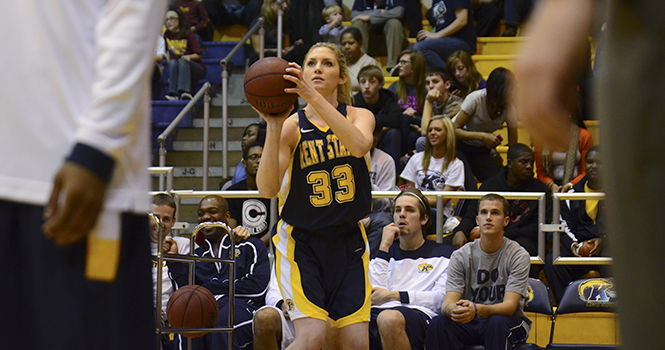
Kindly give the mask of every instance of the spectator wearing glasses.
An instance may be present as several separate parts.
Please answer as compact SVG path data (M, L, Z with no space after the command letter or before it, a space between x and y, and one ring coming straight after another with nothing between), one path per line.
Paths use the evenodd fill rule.
M391 85L388 89L397 95L400 106L403 110L404 118L401 126L402 138L402 154L415 149L415 143L421 132L420 126L421 122L421 115L423 110L426 93L425 81L426 65L425 58L421 51L408 49L401 52L398 64L399 70L399 80Z
M169 88L168 93L165 98L168 100L192 100L191 90L193 83L203 78L206 73L206 69L201 60L201 48L197 39L192 31L188 29L186 21L182 13L178 10L171 9L167 11L165 21L166 29L164 36L168 53L170 58L169 65Z
M231 217L229 224L233 229L240 224L247 229L251 235L262 240L268 247L270 238L270 199L260 198L236 198L228 200ZM257 190L256 180L256 176L263 151L263 140L256 142L246 147L243 153L242 165L246 170L247 178L229 187L228 190Z

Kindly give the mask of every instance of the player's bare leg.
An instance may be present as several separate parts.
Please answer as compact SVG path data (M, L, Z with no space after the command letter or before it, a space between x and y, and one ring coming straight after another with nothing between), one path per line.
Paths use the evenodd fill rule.
M381 338L381 342L384 349L389 349L400 350L405 349L407 350L411 348L408 337L406 333L406 321L401 312L394 310L384 310L379 315L377 319L377 324Z
M368 322L362 322L349 325L339 329L338 333L339 335L339 342L342 349L347 350L365 350L369 349L369 339Z
M327 323L321 320L312 318L301 318L293 321L296 334L295 339L291 345L286 350L316 350L321 349L325 339L326 333Z

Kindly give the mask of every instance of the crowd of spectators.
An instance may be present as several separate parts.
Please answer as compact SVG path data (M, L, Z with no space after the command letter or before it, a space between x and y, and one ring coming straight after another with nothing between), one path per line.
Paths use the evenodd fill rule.
M531 10L532 1L495 1L435 0L426 15L432 27L431 32L419 28L409 7L420 2L403 0L355 0L349 17L351 27L344 26L345 10L338 1L284 1L279 8L277 0L264 0L260 7L253 0L236 7L217 4L239 19L248 17L239 10L261 9L246 24L251 26L259 15L266 17L266 54L276 54L278 39L286 44L282 57L300 64L310 46L318 40L336 44L344 55L353 89L354 106L369 109L375 116L374 142L371 151L370 178L373 190L394 190L399 187L411 192L409 201L422 195L420 216L428 219L417 231L417 241L407 241L398 233L399 213L404 207L393 199L375 199L372 212L364 222L371 254L370 280L381 288L372 292L371 349L407 343L411 348L422 348L426 333L421 324L442 313L452 319L453 307L443 300L446 281L431 280L433 290L442 290L440 297L421 306L408 306L398 285L410 285L410 278L396 277L413 255L403 249L435 232L444 222L437 222L436 199L425 199L422 191L542 192L546 194L546 223L552 220L552 192L599 192L599 150L585 126L582 115L571 115L571 140L568 152L557 152L542 146L517 143L519 113L511 103L510 94L515 84L514 74L506 68L495 68L485 81L470 58L476 51L476 37L497 34L502 12L505 13L503 36L515 36ZM585 239L597 244L591 256L601 255L603 239L602 205L596 201L568 201L562 206L561 217L567 230L562 235L562 256L578 256L577 249ZM538 200L509 200L503 213L506 222L500 236L511 242L510 250L522 249L530 256L538 255ZM481 226L478 201L453 201L444 198L443 220L456 216L460 223L444 239L445 253L430 249L426 258L442 259L441 270L446 271L451 252L473 242L472 229ZM231 228L246 227L255 238L270 246L270 202L262 199L229 200L227 207ZM256 172L263 148L265 123L248 126L242 139L243 156L234 176L222 190L256 190ZM254 316L254 343L271 343L278 332L278 342L264 348L283 347L292 340L293 328L288 323L288 308L276 293L268 307ZM556 303L569 282L589 272L590 267L553 265L548 252L545 267L533 264L526 273L532 277L548 278ZM279 9L289 18L295 13L304 15L304 25L320 34L315 38L285 21L285 37L277 39L276 18ZM210 29L206 15L183 31L204 37L205 28ZM201 10L180 0L180 9L190 8L188 19ZM398 76L396 82L385 89L385 76ZM508 145L507 163L496 149ZM258 37L253 35L254 60L258 55ZM188 92L176 84L174 96ZM386 56L384 66L372 56ZM507 141L498 133L506 125ZM215 25L224 25L211 15L209 21ZM193 40L190 51L196 54L197 40ZM339 345L326 341L324 348ZM214 1L204 1L208 10ZM523 319L517 308L514 316ZM268 284L263 275L261 285ZM327 330L334 335L334 326ZM416 40L409 45L408 37Z

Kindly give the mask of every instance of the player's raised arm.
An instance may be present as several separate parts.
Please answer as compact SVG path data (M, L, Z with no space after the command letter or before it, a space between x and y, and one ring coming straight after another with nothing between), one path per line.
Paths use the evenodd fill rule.
M297 115L289 117L290 110L277 115L268 115L255 109L263 119L267 122L266 131L266 137L262 155L256 179L257 187L261 195L266 198L273 198L279 191L281 186L282 180L298 138L298 130Z
M356 109L350 106L347 107L348 119L337 110L338 103L348 101L348 73L346 66L341 64L344 60L339 50L325 43L319 43L310 50L302 67L294 63L290 63L285 79L295 83L296 87L284 91L296 93L308 103L306 109L319 116L331 129L350 153L356 157L363 157L371 148L373 138L372 134L374 127L374 118L370 111Z

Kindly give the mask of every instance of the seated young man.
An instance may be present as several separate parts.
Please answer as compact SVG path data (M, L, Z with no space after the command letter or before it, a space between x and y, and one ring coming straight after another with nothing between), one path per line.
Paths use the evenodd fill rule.
M384 82L384 74L381 68L371 65L362 68L358 74L358 79L361 91L355 94L354 99L354 106L369 109L382 124L384 128L378 143L378 148L389 154L395 161L396 165L399 160L401 149L401 134L400 129L404 116L398 102L398 98L393 92L383 88Z
M478 200L476 221L480 229L480 239L465 245L452 254L449 265L445 296L441 310L442 315L433 319L426 335L426 349L457 349L462 350L473 345L482 345L488 350L510 349L516 344L526 341L532 321L523 312L524 300L527 296L528 278L530 259L526 250L511 239L504 237L504 229L510 222L508 201L500 195L491 193Z
M452 84L453 80L449 73L445 70L439 69L433 69L425 73L425 80L427 93L422 115L421 124L421 135L416 142L416 151L420 152L424 151L426 141L427 127L433 115L443 115L451 119L460 111L463 99L458 96L452 94L449 90Z
M257 238L251 237L245 228L238 226L232 230L237 239L248 238L235 245L236 264L235 270L234 346L234 350L251 343L253 338L251 323L253 312L263 305L264 299L270 276L270 266L266 246ZM229 299L229 264L201 261L196 261L195 266L195 284L200 285L210 290L217 300L219 311L216 327L228 327ZM229 258L231 245L230 236L225 229L218 227L209 227L200 231L205 239L195 251L193 255L215 258ZM201 200L198 211L198 222L222 222L228 224L230 217L227 200L219 196L210 194ZM211 332L202 337L194 338L193 349L228 350L228 332ZM167 264L178 287L189 284L189 264L180 262L168 262ZM185 343L179 335L175 342L176 349L181 349Z
M360 30L363 40L362 47L362 51L372 56L387 55L387 70L390 71L397 65L399 58L399 53L408 46L408 42L402 21L404 17L405 9L405 2L402 0L384 1L378 0L355 0L352 7L351 16L352 26Z
M369 329L370 337L370 349L422 349L424 337L431 319L436 316L441 306L445 290L446 272L453 247L426 240L423 233L430 224L429 216L430 206L425 196L416 188L407 188L396 197L393 209L393 222L385 227L377 256L370 261L369 278L373 288L371 297L372 307Z
M160 221L163 232L164 240L162 248L162 253L178 254L189 254L190 248L190 244L189 239L182 237L172 237L171 231L175 223L176 204L173 198L168 193L159 193L152 196L152 214L156 216ZM174 287L169 275L169 270L165 266L161 269L162 279L162 302L161 306L164 315L166 315L166 309L168 301L174 291ZM158 251L159 227L150 219L151 233L151 251L154 256ZM158 266L153 261L153 287L156 292L157 280Z
M590 256L598 256L601 252L605 236L603 208L603 202L598 200L566 200L561 203L561 221L565 231L560 234L561 247L559 254L563 257L579 256L578 251L580 245L587 240L594 243L594 247L590 252ZM568 284L589 272L593 266L585 265L552 265L552 252L546 255L544 270L555 301L559 303ZM568 192L589 193L602 191L600 176L601 176L600 153L598 145L591 147L585 156L585 167L587 175Z
M508 161L506 166L496 175L486 180L479 189L480 191L493 192L545 192L546 204L546 218L552 218L552 199L550 190L546 185L534 177L534 152L529 146L519 143L510 146L507 157ZM525 248L531 256L537 255L539 226L538 219L539 204L537 200L520 200L510 200L509 210L505 214L510 217L509 225L505 230L505 236L515 241ZM475 201L470 201L469 207L461 222L454 230L453 246L460 247L469 240L470 232L477 224L474 216L478 209ZM531 277L537 278L540 271L539 265L533 265L530 273Z

